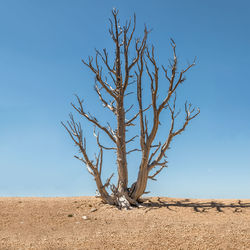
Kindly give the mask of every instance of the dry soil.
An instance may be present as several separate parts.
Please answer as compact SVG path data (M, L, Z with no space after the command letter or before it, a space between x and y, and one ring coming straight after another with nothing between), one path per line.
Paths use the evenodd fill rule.
M0 249L118 249L250 249L250 200L204 200L161 198L153 197L141 207L126 211L104 204L98 199L94 197L72 197L68 198L0 198Z

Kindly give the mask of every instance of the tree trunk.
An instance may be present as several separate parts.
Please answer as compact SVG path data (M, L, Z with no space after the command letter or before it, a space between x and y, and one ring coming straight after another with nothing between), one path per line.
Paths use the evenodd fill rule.
M145 191L147 185L148 177L148 161L149 151L147 150L143 152L143 157L141 162L139 171L135 188L132 193L131 196L132 199L137 200L142 196Z
M115 203L115 201L113 199L108 193L104 187L102 183L101 179L99 175L96 175L95 178L96 183L98 190L100 194L101 199L105 202L111 205L114 205Z
M126 152L126 148L125 121L125 113L123 105L123 97L117 101L117 143L116 141L117 147L117 155L118 175L118 192L123 193L127 191L128 178L127 165Z

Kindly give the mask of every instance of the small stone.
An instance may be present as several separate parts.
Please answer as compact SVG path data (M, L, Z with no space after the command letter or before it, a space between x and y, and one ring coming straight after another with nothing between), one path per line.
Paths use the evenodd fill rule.
M239 213L237 212L242 212L242 209L240 208L235 208L234 212Z
M87 220L88 220L88 217L86 216L82 216L82 219Z
M73 214L68 214L68 217L73 217Z
M90 211L90 212L94 212L98 210L96 208L92 208Z

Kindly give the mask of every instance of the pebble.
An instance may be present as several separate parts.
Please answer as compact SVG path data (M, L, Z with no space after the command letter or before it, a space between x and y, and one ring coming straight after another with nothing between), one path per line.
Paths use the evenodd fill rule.
M92 208L90 211L90 212L94 212L98 210L96 208Z
M88 220L88 217L86 216L82 216L82 219L87 220Z

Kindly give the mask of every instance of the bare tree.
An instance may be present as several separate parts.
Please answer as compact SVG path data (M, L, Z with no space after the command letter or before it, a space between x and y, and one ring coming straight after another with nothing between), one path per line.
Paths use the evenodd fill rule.
M99 149L99 153L95 160L91 160L87 152L86 141L83 137L81 124L75 121L72 114L70 114L70 119L66 124L62 123L65 128L74 142L78 147L82 157L74 156L85 164L90 174L94 177L101 199L106 203L128 208L132 205L138 205L140 198L144 193L149 179L156 180L155 178L167 165L166 154L174 137L181 134L185 129L191 120L195 118L200 112L191 106L191 104L185 103L185 119L180 127L177 130L175 124L176 119L180 112L176 112L176 91L185 80L185 73L195 65L195 60L184 69L178 72L178 59L176 55L176 45L173 39L171 39L171 45L173 53L173 57L170 61L167 67L162 66L160 71L155 55L154 46L149 46L147 42L149 31L145 26L143 38L134 40L136 21L136 17L134 14L133 23L130 19L122 28L119 21L117 10L113 10L109 30L115 49L115 56L112 64L106 49L101 52L97 50L94 58L90 56L87 61L81 60L93 73L96 79L95 90L105 108L109 109L113 114L117 122L116 129L112 128L109 124L106 126L102 125L97 118L90 114L85 112L83 105L83 101L76 95L77 104L71 104L77 112L94 126L94 134ZM115 150L117 162L118 181L117 185L111 184L111 180L113 173L104 184L101 179L103 163L103 152L106 150ZM141 158L137 180L128 188L127 154L140 150ZM170 115L170 127L165 141L160 142L155 145L155 141L160 123L160 117L163 110L168 110ZM127 119L127 114L133 107L133 105L126 110L124 101L128 94L128 85L136 86L137 93L138 110L131 118ZM163 98L159 98L159 71L163 72L164 77L168 83L168 89ZM142 104L145 97L142 86L146 86L148 84L151 91L150 105L146 107ZM126 138L131 126L135 126L134 122L139 118L139 125L138 134L129 139ZM101 144L99 132L104 133L110 140L113 145L112 147L107 147ZM127 144L134 141L138 137L139 139L139 149L127 150ZM130 58L131 52L134 52L134 57ZM107 74L103 74L103 65ZM151 112L148 119L146 113ZM107 97L112 101L107 101Z

